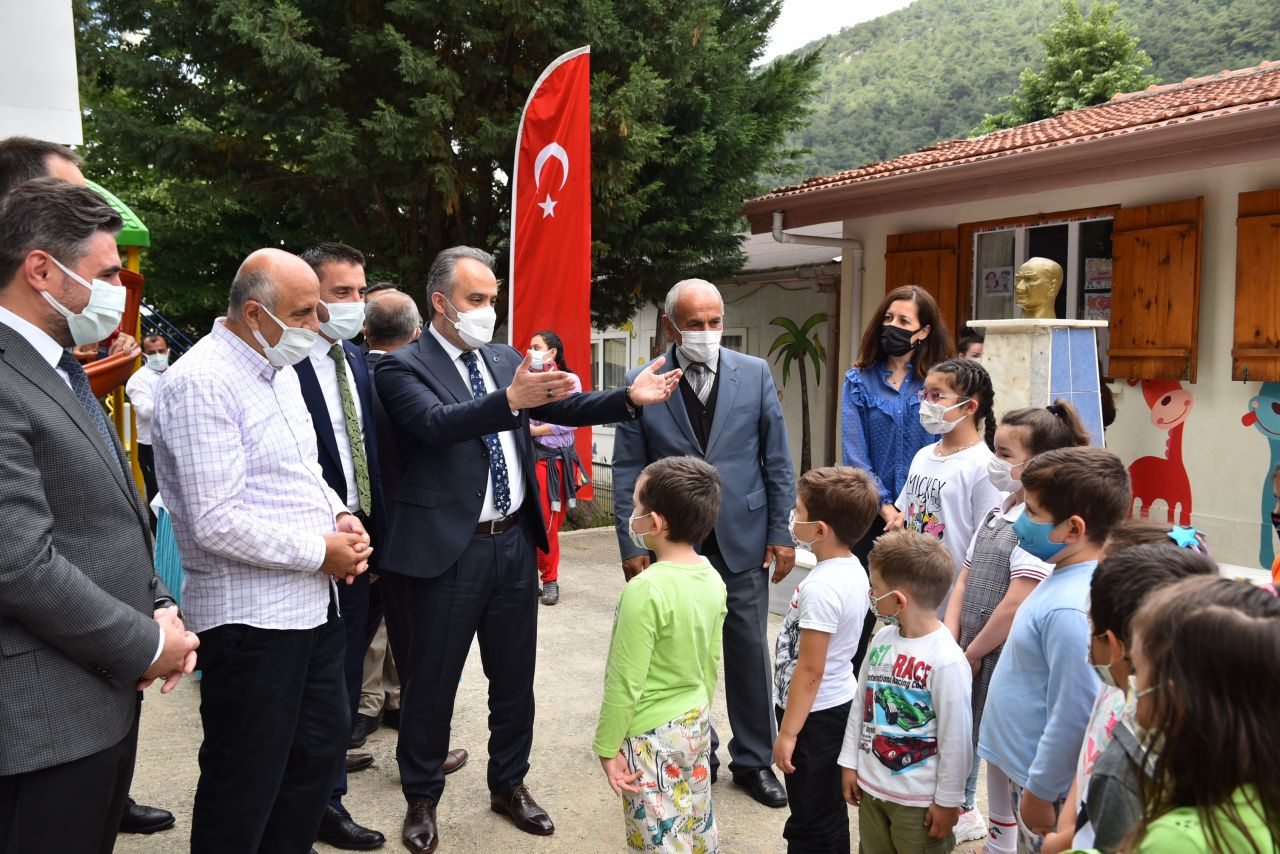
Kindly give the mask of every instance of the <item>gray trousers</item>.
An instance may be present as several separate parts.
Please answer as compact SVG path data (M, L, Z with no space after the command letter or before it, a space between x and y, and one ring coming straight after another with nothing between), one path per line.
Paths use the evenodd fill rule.
M727 586L727 613L723 627L723 662L728 717L732 733L729 748L731 772L743 772L771 766L774 741L777 733L773 709L772 686L772 666L767 637L769 570L756 566L740 572L731 572L720 555L708 555L709 559ZM716 754L720 741L713 725L711 764L713 771L719 767L719 760Z

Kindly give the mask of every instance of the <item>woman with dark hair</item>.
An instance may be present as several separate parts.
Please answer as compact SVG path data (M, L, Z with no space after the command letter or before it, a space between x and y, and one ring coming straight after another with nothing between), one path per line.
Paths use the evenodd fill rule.
M547 526L548 552L537 551L537 561L542 587L540 600L543 605L556 605L559 599L558 566L560 556L558 534L569 509L576 505L576 492L586 481L574 444L575 428L549 424L531 419L530 428L537 460L537 477L540 489L543 516ZM547 330L535 333L531 338L530 349L535 352L534 370L558 369L570 374L573 380L575 393L581 391L581 381L565 363L563 342L555 332Z
M906 481L907 472L918 449L937 440L919 422L919 401L917 395L930 368L954 354L952 340L933 297L918 285L905 285L887 293L865 328L854 365L846 374L841 408L843 463L869 471L879 491L881 512L863 539L852 549L865 566L873 542L900 514L893 504Z

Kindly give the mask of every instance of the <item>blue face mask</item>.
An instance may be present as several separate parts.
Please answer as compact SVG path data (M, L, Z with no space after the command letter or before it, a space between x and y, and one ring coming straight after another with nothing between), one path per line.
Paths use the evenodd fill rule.
M1066 543L1052 541L1049 535L1060 523L1048 522L1038 523L1031 520L1025 512L1013 523L1012 530L1018 536L1019 547L1044 562L1052 562L1050 559L1066 548Z

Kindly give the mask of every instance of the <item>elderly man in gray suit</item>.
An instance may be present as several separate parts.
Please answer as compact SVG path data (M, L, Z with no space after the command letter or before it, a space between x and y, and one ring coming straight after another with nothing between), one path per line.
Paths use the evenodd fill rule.
M728 611L723 630L725 681L729 721L734 735L729 745L732 778L763 805L785 807L787 794L770 768L776 728L772 699L770 659L766 634L768 607L768 566L774 565L773 582L780 582L794 565L794 549L787 522L795 501L795 483L785 423L769 367L764 360L720 348L724 309L719 291L709 282L692 278L676 284L667 294L663 322L674 343L660 372L684 369L678 392L661 405L652 406L643 419L617 424L613 467L616 524L625 577L629 580L648 566L650 555L633 545L628 532L634 484L645 464L670 456L689 455L704 459L718 470L726 494L714 531L699 548L724 579L728 590ZM713 729L712 776L717 776L717 737ZM627 384L641 371L638 367L627 375Z
M165 691L195 666L196 635L186 632L171 600L154 573L149 522L117 439L69 347L100 341L119 323L124 301L115 237L122 220L95 192L47 177L22 184L0 201L0 521L6 532L0 552L0 851L111 852L131 780L138 733L140 690L157 678L166 678Z

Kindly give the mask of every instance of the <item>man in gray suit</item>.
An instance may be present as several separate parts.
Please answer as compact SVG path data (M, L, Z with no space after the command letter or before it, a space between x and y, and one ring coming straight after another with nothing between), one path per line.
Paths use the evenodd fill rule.
M116 438L69 347L103 339L118 324L123 301L115 236L121 217L93 191L48 177L19 185L0 204L0 519L7 533L0 548L0 834L0 851L110 852L119 828L132 773L138 730L140 689L163 677L166 691L194 667L197 638L184 628L171 599L155 575L148 518Z
M616 524L625 577L629 580L648 566L650 556L630 542L629 529L634 484L645 464L670 456L688 455L703 458L718 470L726 495L714 530L699 550L720 573L728 588L728 612L722 633L728 714L733 734L729 747L734 782L747 788L755 799L773 808L787 805L786 793L770 768L776 728L773 708L767 628L769 566L774 564L773 582L781 581L794 565L794 550L787 522L795 501L795 482L785 424L770 370L765 360L719 348L725 306L717 289L707 281L692 279L677 283L666 296L664 324L674 342L661 371L684 369L678 392L663 404L652 406L643 419L617 424L613 468ZM718 739L713 731L712 775L716 777ZM626 384L642 369L636 367L627 375Z

